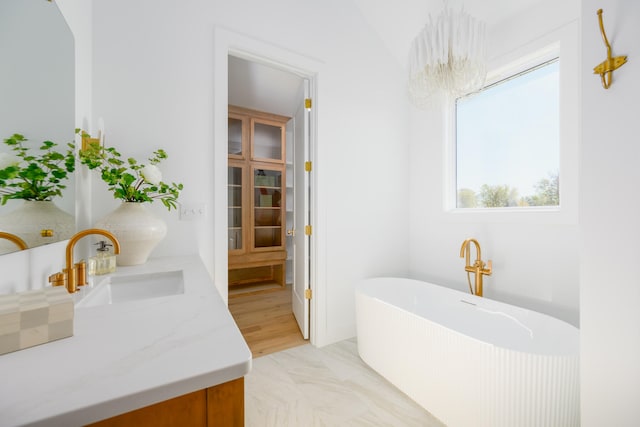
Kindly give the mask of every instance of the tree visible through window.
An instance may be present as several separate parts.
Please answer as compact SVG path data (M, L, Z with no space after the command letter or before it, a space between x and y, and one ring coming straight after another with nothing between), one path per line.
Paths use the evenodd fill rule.
M559 206L559 151L559 61L555 59L487 87L477 94L461 98L456 101L456 174L457 208L487 208L543 206Z

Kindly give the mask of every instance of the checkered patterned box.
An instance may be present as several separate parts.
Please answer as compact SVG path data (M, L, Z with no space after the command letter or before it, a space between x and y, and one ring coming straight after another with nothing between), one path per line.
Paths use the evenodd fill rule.
M12 352L74 335L73 334L74 303L72 297L64 287L48 287L43 289L7 295L0 295L0 354Z

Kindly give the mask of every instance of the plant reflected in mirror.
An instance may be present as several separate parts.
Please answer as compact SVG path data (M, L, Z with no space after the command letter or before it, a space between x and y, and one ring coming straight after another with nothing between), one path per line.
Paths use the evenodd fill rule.
M40 201L50 201L55 197L61 197L70 176L75 169L74 143L68 143L66 151L62 152L57 150L58 144L51 141L45 141L36 149L34 144L28 144L28 139L20 134L14 134L10 137L3 140L4 144L10 148L10 153L0 153L0 204L5 205L8 200L13 199Z

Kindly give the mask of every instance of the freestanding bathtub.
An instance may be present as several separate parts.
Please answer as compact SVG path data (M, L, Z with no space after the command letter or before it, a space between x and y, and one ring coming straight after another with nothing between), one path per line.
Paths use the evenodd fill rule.
M402 278L375 278L364 280L356 285L357 340L360 357L375 370L449 427L506 427L579 426L579 330L572 325L546 315L429 283Z

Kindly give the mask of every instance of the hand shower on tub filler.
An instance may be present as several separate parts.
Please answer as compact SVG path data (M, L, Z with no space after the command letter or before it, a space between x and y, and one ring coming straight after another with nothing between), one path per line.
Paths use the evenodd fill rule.
M467 280L469 285L469 289L472 294L482 297L483 295L483 275L491 276L492 272L492 261L488 260L487 264L481 259L481 248L479 242L473 238L469 238L463 241L460 251L460 257L465 259L465 270L467 273ZM470 262L471 242L476 246L476 260L472 265ZM474 287L472 288L470 276L471 272L475 275Z

